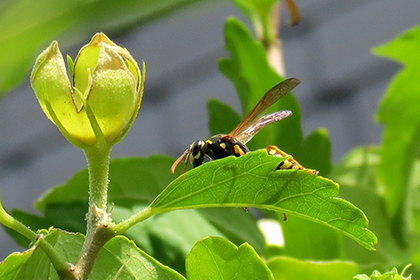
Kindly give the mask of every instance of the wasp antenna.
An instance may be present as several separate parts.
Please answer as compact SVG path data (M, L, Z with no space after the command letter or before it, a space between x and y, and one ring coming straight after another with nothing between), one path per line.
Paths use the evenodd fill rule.
M171 167L171 172L174 173L177 166L182 160L187 153L188 151L187 149L173 164ZM185 170L186 166L185 168L184 166L184 172Z
M186 170L187 166L187 161L184 165L184 167L181 173L182 174L184 174Z

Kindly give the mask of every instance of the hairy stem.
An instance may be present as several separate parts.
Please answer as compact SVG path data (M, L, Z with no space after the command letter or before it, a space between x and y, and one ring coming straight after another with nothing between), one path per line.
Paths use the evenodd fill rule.
M102 145L95 145L84 150L88 165L89 177L89 211L92 211L92 206L96 205L100 209L106 211L107 203L108 183L110 156L111 149L112 145L104 144Z
M95 261L105 243L116 235L112 229L112 220L110 216L106 211L107 203L108 181L109 164L110 158L111 145L99 141L96 145L84 149L88 164L89 178L89 207L87 217L87 230L85 239L79 259L76 266L76 274L80 280L87 279L93 267Z

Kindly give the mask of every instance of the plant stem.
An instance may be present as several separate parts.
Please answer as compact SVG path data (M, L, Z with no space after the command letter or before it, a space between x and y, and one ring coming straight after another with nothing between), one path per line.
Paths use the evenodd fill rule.
M82 280L87 279L93 267L95 261L105 243L112 238L115 234L111 227L112 220L110 216L106 211L107 203L108 181L110 154L112 145L107 144L106 142L98 141L95 145L84 149L85 154L87 159L89 175L89 207L87 217L87 230L85 240L76 267L76 275Z
M129 228L138 223L144 220L145 220L155 214L152 208L148 207L144 209L143 209L130 217L130 218L127 219L114 226L113 229L116 234L124 234Z
M107 203L108 184L109 168L111 145L105 144L103 145L95 145L84 150L88 165L89 177L89 211L91 211L94 204L100 209L106 211Z
M277 36L273 36L271 40L265 42L264 46L265 46L267 53L267 58L269 63L282 77L286 77L286 71L284 61L283 49L281 40ZM280 11L281 7L280 2L276 2L273 7L271 14L271 22L270 26L272 33L276 34L278 32L280 24Z
M2 205L1 201L0 204L0 222L5 226L14 230L27 238L33 242L35 242L37 237L36 233L31 230L23 224L18 221L6 212Z

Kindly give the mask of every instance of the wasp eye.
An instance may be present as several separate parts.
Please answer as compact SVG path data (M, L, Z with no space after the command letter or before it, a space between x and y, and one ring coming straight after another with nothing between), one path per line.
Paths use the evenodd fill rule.
M191 146L190 161L194 168L200 165L204 162L205 155L207 148L207 144L205 141L199 140L197 141L195 141Z
M196 141L191 145L191 153L194 158L196 158L196 156L200 156L204 149L204 153L205 151L206 143L204 141L200 140Z

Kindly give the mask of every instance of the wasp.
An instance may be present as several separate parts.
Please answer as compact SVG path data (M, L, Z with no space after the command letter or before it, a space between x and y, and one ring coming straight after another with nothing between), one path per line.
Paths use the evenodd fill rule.
M196 167L204 163L206 154L210 159L215 160L229 156L241 156L249 152L249 150L246 145L261 129L270 124L281 120L291 115L292 111L286 110L280 111L263 116L256 120L263 112L279 100L299 84L300 80L296 78L289 78L276 85L268 91L254 107L234 129L229 134L218 134L205 141L199 140L193 142L190 146L174 163L170 169L173 174L178 164L185 158L185 163L182 173L184 173L188 164ZM303 170L311 174L319 173L315 170L306 169L289 155L284 152L274 145L267 146L267 152L271 155L285 157L290 157L280 163L277 169L298 169Z

